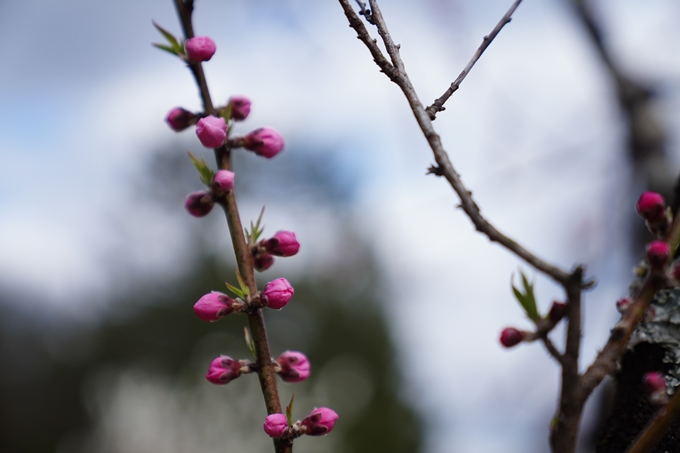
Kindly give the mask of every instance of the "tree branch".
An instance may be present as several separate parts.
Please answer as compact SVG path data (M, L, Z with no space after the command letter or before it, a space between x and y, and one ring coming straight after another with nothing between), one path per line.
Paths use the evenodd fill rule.
M680 391L677 390L664 409L661 409L658 414L641 433L630 447L626 451L626 453L646 453L651 451L652 449L661 439L673 422L680 414Z
M426 110L431 120L435 120L437 113L445 110L444 103L459 89L460 85L467 76L480 57L493 41L505 25L511 21L511 16L520 4L522 0L516 0L515 2L497 24L488 36L484 37L482 43L476 51L466 66L442 96L435 100Z

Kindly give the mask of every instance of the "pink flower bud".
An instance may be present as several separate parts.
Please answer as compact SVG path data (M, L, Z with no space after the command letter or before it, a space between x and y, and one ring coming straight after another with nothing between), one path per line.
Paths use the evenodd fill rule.
M223 144L227 135L227 125L223 117L207 116L199 120L196 127L196 133L202 145L208 148L217 148Z
M185 201L185 208L193 217L204 217L211 211L214 205L214 201L212 195L206 191L197 191L188 195Z
M204 36L196 36L186 41L185 46L187 57L194 62L210 61L216 50L216 46L214 41L210 37Z
M262 272L266 270L271 267L274 263L274 256L267 254L258 254L254 259L254 267L258 272Z
M301 426L305 428L305 434L312 436L318 436L328 434L333 428L338 417L338 415L331 409L322 407L320 408L316 408L301 422Z
M306 380L310 373L310 364L306 356L300 352L294 351L285 351L276 359L276 363L280 366L280 371L276 371L282 379L287 382L300 382Z
M243 96L233 96L230 98L231 112L231 118L237 121L241 121L247 118L250 112L251 106L251 101L247 97Z
M254 130L243 138L243 146L247 149L253 151L258 155L270 159L277 155L284 147L284 142L282 136L275 130L271 128L265 127Z
M240 376L241 372L241 365L238 361L226 356L221 356L216 358L211 362L208 373L206 375L207 380L214 384L221 385L228 383Z
M649 191L643 193L640 197L636 205L638 213L644 218L649 221L656 221L665 217L666 206L663 196L658 193Z
M217 192L225 192L229 191L233 189L234 185L235 174L228 170L219 170L214 176L211 186L212 189Z
M183 130L187 128L191 125L194 118L194 114L182 108L176 107L169 112L165 119L166 121L173 130L178 132Z
M513 347L523 341L525 333L517 329L510 327L503 330L500 337L500 341L503 346L507 348Z
M280 413L275 413L266 417L263 428L266 434L272 438L276 438L281 437L285 433L288 428L288 422L286 416Z
M625 297L620 299L616 302L616 306L617 310L621 313L624 313L630 305L632 303L630 299Z
M273 255L286 257L293 256L299 252L300 244L298 241L294 232L280 230L271 238L262 242L262 244L268 253Z
M285 278L278 278L266 284L262 293L262 298L269 308L276 309L281 309L287 304L294 294L294 290Z
M566 315L567 309L567 304L562 302L554 301L549 312L548 318L552 324L556 324Z
M213 291L201 297L193 307L194 311L199 318L206 321L215 321L233 312L233 305L234 301L226 295L222 293Z
M669 244L663 241L657 240L647 245L646 250L647 259L652 269L660 270L664 268L668 261L670 256L670 249Z
M666 384L663 375L659 372L648 372L643 377L643 385L645 393L650 402L654 404L663 404L667 401Z

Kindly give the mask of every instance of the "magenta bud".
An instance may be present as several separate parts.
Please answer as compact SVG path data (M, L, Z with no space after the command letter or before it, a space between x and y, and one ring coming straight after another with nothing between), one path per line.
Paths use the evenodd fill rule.
M269 437L276 438L281 437L285 433L288 428L288 422L286 416L280 413L275 413L267 416L265 420L263 428L265 432Z
M510 327L511 328L506 328L501 332L500 341L503 346L507 348L513 347L523 341L525 336L524 332L514 328Z
M268 307L274 309L281 309L288 303L294 294L294 290L287 280L284 278L278 278L266 284L262 293L262 298Z
M222 293L213 291L201 297L193 307L194 311L199 318L206 321L215 321L233 312L233 305L234 301L226 295Z
M243 146L247 149L255 152L258 155L270 159L277 155L284 147L284 142L282 137L275 129L264 127L255 130L246 135L243 139Z
M241 365L238 361L226 356L221 356L216 358L211 362L208 373L206 375L207 380L214 384L221 385L228 383L240 376L241 372Z
M292 232L281 230L276 233L273 237L262 242L262 244L267 252L273 255L285 257L293 256L299 252L300 244L298 241L294 232Z
M320 408L315 408L301 423L301 427L305 428L305 434L312 436L319 436L327 434L332 430L338 417L338 415L331 409L322 407Z
M258 272L262 272L266 270L271 267L274 263L274 257L269 254L258 254L254 259L254 267Z
M630 299L625 297L620 299L616 302L616 306L617 310L621 313L624 313L631 304L632 303Z
M303 353L295 351L285 351L276 359L276 363L280 366L280 371L277 371L282 380L293 383L303 381L308 378L310 371L310 364L307 358Z
M638 213L645 219L652 222L657 221L664 218L665 216L666 207L664 197L658 193L649 191L643 193L640 197L636 205Z
M231 118L237 121L241 121L247 118L250 112L251 106L251 101L247 97L243 96L233 96L230 98L231 112Z
M196 134L202 145L208 148L216 148L222 145L226 139L227 135L227 125L223 117L207 116L199 120L196 127Z
M643 377L643 387L646 395L650 402L654 404L663 404L667 401L666 384L662 373L658 372L648 372Z
M233 189L234 185L235 174L228 170L220 170L214 175L211 187L215 192L225 192L229 191Z
M210 61L216 50L216 46L214 41L210 37L204 36L196 36L186 41L185 46L187 57L194 62Z
M185 201L185 208L193 217L204 217L211 211L214 205L214 200L211 194L206 191L197 191L188 195Z
M668 261L670 256L670 249L669 244L664 241L657 240L652 242L646 246L646 251L647 259L652 269L660 270L664 268Z
M194 114L182 108L176 107L169 112L165 119L166 121L173 130L178 132L188 128L191 124L194 118Z
M562 302L554 301L549 312L548 318L552 324L556 324L566 315L567 311L567 304Z

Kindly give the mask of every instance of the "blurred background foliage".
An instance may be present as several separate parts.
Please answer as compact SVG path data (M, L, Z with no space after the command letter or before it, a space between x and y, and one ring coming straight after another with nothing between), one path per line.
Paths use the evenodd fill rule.
M193 303L205 292L224 289L225 280L234 283L232 250L217 250L213 233L229 235L218 207L209 217L211 222L197 221L182 213L181 202L186 193L200 186L183 148L175 145L153 154L142 179L130 182L141 209L161 209L180 215L177 221L190 231L193 244L186 255L174 257L180 264L175 273L164 275L131 275L118 268L121 279L109 297L99 305L103 311L97 322L85 322L45 308L35 311L36 304L19 293L2 292L0 302L0 420L0 450L8 452L182 452L267 451L270 442L260 428L266 413L255 375L244 376L222 388L210 384L203 378L211 359L220 354L249 358L243 338L244 316L231 316L213 324L202 322L192 312ZM312 375L306 382L294 385L280 384L284 405L295 392L295 418L301 420L315 405L335 408L341 416L333 435L318 439L301 438L296 444L296 451L335 452L416 452L420 446L421 424L415 412L402 398L394 348L383 313L384 303L380 295L381 276L370 249L342 220L345 203L352 195L346 181L334 179L333 160L312 158L303 150L269 165L239 155L236 162L239 200L257 199L260 192L276 193L279 201L310 198L336 210L335 220L344 252L310 277L294 279L295 297L283 311L266 311L272 354L277 355L287 349L304 351L312 362ZM258 277L261 283L278 276L277 265Z

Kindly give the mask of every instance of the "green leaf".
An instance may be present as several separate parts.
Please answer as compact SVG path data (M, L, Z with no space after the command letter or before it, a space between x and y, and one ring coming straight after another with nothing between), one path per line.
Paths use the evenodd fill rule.
M232 285L227 282L225 282L226 288L238 297L244 299L246 298L245 294L238 288Z
M152 45L160 49L168 52L176 56L177 54L176 50L173 48L169 46L161 44L156 43L152 43Z
M257 356L256 352L255 345L251 336L250 332L247 327L244 327L244 331L245 341L251 355L256 362L257 360Z
M511 281L511 287L515 296L525 311L528 317L533 321L538 321L539 317L534 292L534 283L529 283L525 275L520 271L521 278L523 286L524 293L520 292Z
M211 186L215 173L206 163L204 159L199 159L195 156L189 151L188 153L192 163L195 167L199 173L201 181L207 186Z
M172 53L177 53L177 50L181 50L180 44L176 37L168 31L166 30L156 23L152 21L154 26L166 39L170 44L175 51Z
M222 109L220 113L222 117L228 125L230 123L231 117L232 106L231 101L227 106L227 107Z
M263 216L265 209L264 205L257 220L254 226L252 220L250 223L250 231L246 230L246 235L248 238L250 244L254 245L262 234L264 230L264 226L261 226Z
M250 290L246 284L245 283L240 273L237 268L235 268L235 272L237 280L239 284L241 292L246 296L250 296Z
M293 415L294 398L294 394L292 394L291 399L289 403L286 408L286 415L288 423L288 425L290 428L293 424L293 420L292 413Z

